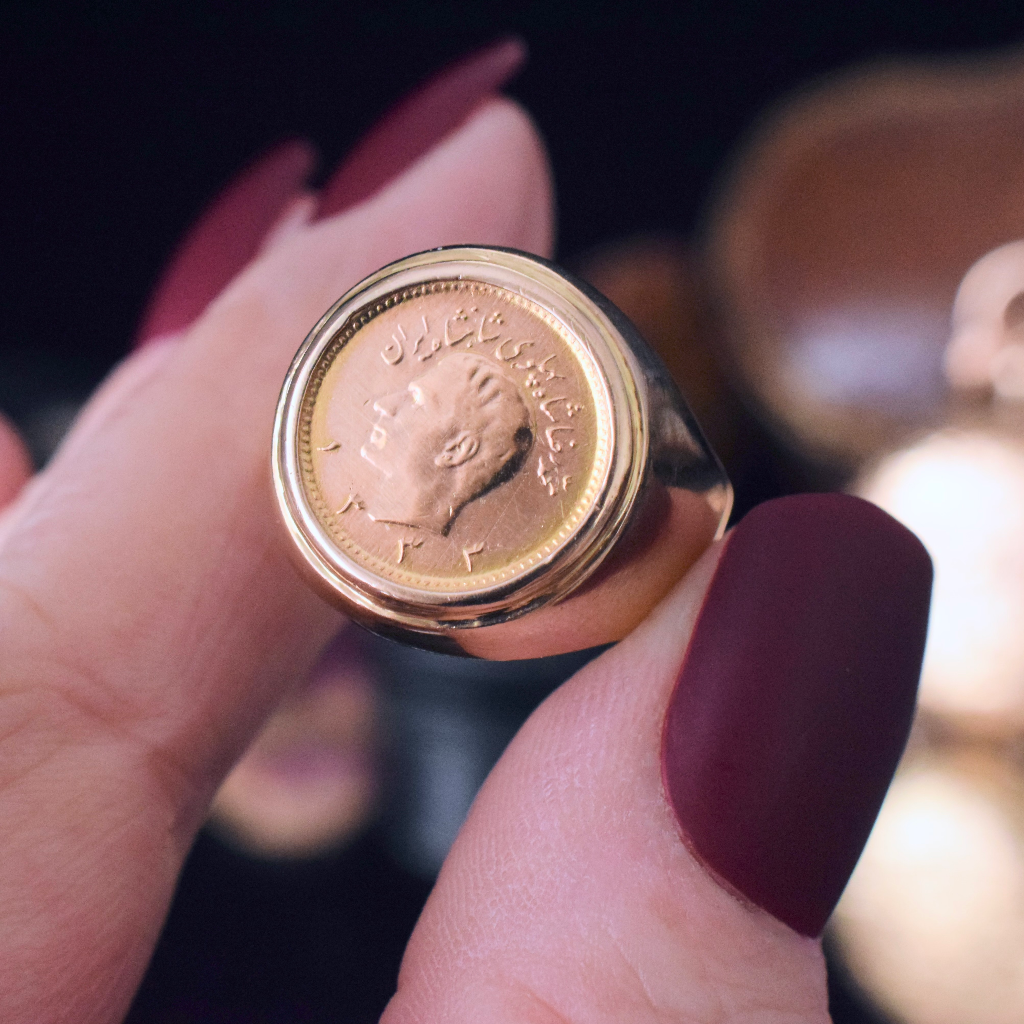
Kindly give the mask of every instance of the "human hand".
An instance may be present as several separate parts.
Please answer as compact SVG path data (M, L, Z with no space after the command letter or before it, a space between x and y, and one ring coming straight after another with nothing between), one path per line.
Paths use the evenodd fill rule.
M187 329L130 357L101 388L50 465L21 491L0 524L0 635L2 639L0 818L5 823L0 1016L11 1021L114 1021L124 1014L155 941L184 857L216 787L292 679L307 671L342 620L307 590L290 566L269 487L269 434L278 387L300 336L344 289L376 267L414 250L469 241L548 253L552 236L550 185L543 149L526 115L509 102L491 99L366 202L310 224L314 204L297 184L268 220L277 225L261 252ZM825 1020L828 1012L818 934L864 840L907 733L924 634L930 571L919 544L891 519L857 499L821 495L766 505L711 551L635 633L576 676L532 717L482 790L412 939L386 1021ZM15 456L0 464L0 479L14 492L25 472Z

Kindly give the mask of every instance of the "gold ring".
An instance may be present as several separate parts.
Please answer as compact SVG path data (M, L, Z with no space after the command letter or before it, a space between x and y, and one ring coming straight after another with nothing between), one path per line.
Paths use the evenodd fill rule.
M664 367L624 316L594 290L538 257L506 249L460 246L416 254L383 268L352 288L328 311L303 342L284 381L274 426L273 473L277 500L301 569L322 594L356 620L377 632L432 649L503 660L560 653L621 639L724 529L733 497L726 475Z

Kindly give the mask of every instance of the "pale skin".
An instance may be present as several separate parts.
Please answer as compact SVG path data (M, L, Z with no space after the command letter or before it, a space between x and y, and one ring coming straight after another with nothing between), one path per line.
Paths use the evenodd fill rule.
M367 273L409 252L471 240L547 253L552 241L550 180L542 147L526 115L506 101L493 101L368 203L312 227L293 221L182 337L129 358L97 394L49 468L25 487L25 463L7 427L0 427L0 495L19 492L0 524L0 624L4 671L0 684L0 799L4 869L0 874L0 1020L110 1022L122 1018L153 948L184 857L216 788L288 686L340 626L340 618L305 587L291 567L277 523L268 480L270 433L276 394L298 340L337 296ZM820 946L722 890L688 853L662 793L658 755L661 722L694 618L718 555L714 548L631 636L569 682L532 717L490 778L470 815L409 946L386 1023L549 1024L556 1022L819 1022L827 1020L825 978Z

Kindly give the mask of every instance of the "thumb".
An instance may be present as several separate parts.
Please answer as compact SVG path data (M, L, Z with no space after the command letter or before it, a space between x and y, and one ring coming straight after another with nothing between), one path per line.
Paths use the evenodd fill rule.
M576 675L531 717L482 789L412 938L384 1024L443 1021L479 1024L579 1022L807 1022L828 1020L824 965L817 938L853 867L903 747L911 719L924 639L931 579L929 558L912 534L867 502L839 495L809 495L774 501L757 509L703 560L635 633Z

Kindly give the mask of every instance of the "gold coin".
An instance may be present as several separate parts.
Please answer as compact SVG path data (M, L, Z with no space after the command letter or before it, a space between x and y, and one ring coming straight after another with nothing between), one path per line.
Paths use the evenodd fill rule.
M299 460L306 499L326 533L344 553L368 573L412 589L449 594L476 591L515 581L567 547L587 520L608 480L613 434L610 396L597 362L579 338L546 309L510 289L476 280L434 280L391 292L353 311L322 353L303 402L299 426Z

